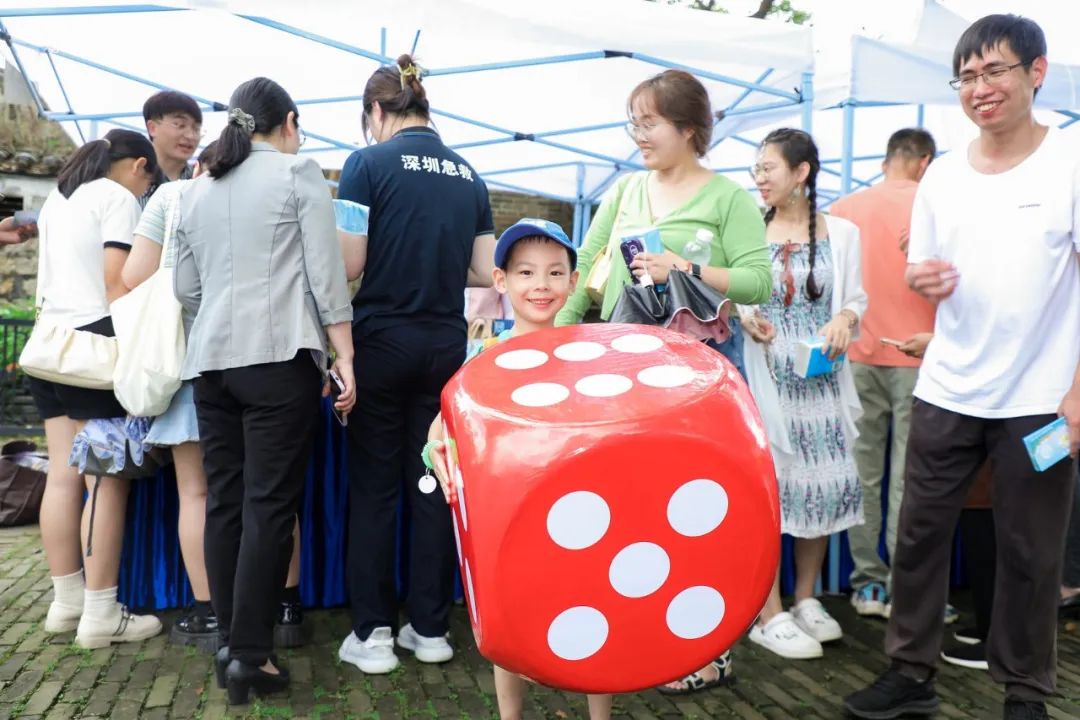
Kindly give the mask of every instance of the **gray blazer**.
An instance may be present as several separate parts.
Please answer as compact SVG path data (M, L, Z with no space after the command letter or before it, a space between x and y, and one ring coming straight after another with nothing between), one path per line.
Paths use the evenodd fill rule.
M192 379L203 372L292 360L303 348L315 351L317 363L326 351L325 326L352 320L352 312L330 196L322 171L313 159L280 153L269 144L256 142L249 157L219 181L205 175L191 182L181 193L174 284L176 297L195 318L188 336L183 378Z

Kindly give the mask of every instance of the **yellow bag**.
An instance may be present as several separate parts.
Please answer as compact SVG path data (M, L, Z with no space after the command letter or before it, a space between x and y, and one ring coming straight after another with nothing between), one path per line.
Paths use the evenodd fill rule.
M588 296L596 304L602 304L611 268L610 241L597 255L587 277L585 285Z

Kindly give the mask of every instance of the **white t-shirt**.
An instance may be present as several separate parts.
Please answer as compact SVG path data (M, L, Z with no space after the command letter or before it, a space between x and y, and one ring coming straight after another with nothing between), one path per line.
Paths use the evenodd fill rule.
M914 393L918 398L948 410L980 418L1006 418L1055 413L1072 382L1080 357L1080 153L1059 130L1052 127L1037 150L1015 168L997 175L980 174L970 166L965 149L952 152L931 164L917 191L911 224L908 260L912 264L936 257L952 263L960 273L956 289L937 309L934 338L928 347Z
M42 318L62 327L79 328L110 315L106 294L104 271L104 249L109 246L130 249L140 210L136 197L121 185L106 177L82 185L67 199L56 189L48 196L39 216L38 302Z

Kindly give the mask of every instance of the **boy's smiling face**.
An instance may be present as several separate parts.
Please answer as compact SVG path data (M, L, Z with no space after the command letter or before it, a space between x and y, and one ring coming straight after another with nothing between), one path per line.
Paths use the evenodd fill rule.
M570 254L565 247L554 241L544 237L526 237L517 241L510 250L505 269L495 268L493 276L495 289L508 296L515 315L515 334L554 326L556 314L561 310L576 287L579 272L571 269Z

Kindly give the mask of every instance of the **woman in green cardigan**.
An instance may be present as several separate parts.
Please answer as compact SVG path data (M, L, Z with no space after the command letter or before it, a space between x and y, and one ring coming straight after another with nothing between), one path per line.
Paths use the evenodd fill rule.
M612 254L611 268L601 307L601 318L607 320L632 271L639 277L647 271L657 285L666 283L672 267L693 273L740 305L755 305L770 300L772 288L771 259L767 249L762 214L749 193L735 183L700 164L708 150L714 121L707 92L701 83L686 71L668 70L640 83L630 95L628 131L639 147L646 170L622 177L601 203L578 254L581 277L586 279L600 252L609 246ZM732 681L734 676L729 652L703 668L658 689L667 694L687 694ZM623 234L651 227L658 228L665 252L638 254L628 271L618 246ZM592 302L582 281L557 317L558 325L579 323ZM730 338L720 345L711 340L708 344L726 356L745 377L742 355L743 340L739 324L733 313ZM707 263L686 247L703 229L711 233Z
M709 260L700 267L701 279L739 304L752 305L769 300L772 286L771 263L765 242L762 215L751 195L737 184L700 164L709 147L714 119L705 87L685 71L668 70L639 84L629 99L630 118L627 128L641 150L642 161L648 170L622 176L601 203L579 252L579 270L585 279L602 250L610 245L612 254L611 270L601 305L601 319L608 319L624 285L631 279L619 250L620 236L632 231L653 227L659 229L665 252L638 254L632 270L639 276L647 270L657 284L665 283L671 269L692 270L690 261L683 256L687 244L703 229L711 233ZM559 325L579 323L592 302L582 282L558 317Z

